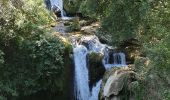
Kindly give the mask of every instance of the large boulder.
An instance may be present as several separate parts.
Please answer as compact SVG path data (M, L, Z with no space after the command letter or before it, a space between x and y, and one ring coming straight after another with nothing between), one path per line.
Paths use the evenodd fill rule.
M128 91L130 91L129 88L129 86L131 86L133 81L134 81L135 76L135 72L130 69L131 68L126 67L116 68L115 67L110 70L111 71L106 71L105 75L104 76L101 90L100 95L100 99L111 100L120 100L118 99L122 100L122 98L127 98L125 99L129 98L127 99L131 98L127 96L128 95ZM126 93L123 93L123 91L126 91ZM127 97L123 96L123 95L127 95L125 96Z
M91 89L93 85L102 78L105 72L105 68L102 63L103 55L99 53L95 53L93 52L89 54L88 57L89 72L90 84Z

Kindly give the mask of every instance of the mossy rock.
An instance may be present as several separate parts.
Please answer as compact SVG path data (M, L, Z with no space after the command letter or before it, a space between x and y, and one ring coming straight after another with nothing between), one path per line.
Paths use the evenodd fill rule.
M90 83L90 87L91 87L98 81L103 77L105 70L105 69L102 63L103 55L99 53L91 53L88 55L89 61L89 69Z

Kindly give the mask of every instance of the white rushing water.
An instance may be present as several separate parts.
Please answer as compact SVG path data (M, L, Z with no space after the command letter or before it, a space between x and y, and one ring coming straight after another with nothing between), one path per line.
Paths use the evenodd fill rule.
M61 16L64 16L63 4L63 0L50 0L51 4L51 8L54 9L52 8L57 7L61 12Z
M74 92L76 100L88 100L88 99L90 96L89 81L89 77L87 65L86 61L87 49L86 47L82 45L78 45L77 47L73 49L74 54L75 70L75 77L74 88Z
M104 58L103 63L106 69L109 69L113 67L120 67L125 66L123 67L127 66L126 63L126 61L125 54L121 52L117 53L113 53L112 56L113 54L113 59L112 63L109 63L108 59L111 58L108 56L110 55L106 53L105 56L105 60Z
M104 52L107 46L103 44L101 44L98 38L99 37L97 37L93 35L88 35L90 36L84 36L81 38L81 42L82 44L85 43L86 44L89 51L90 52L94 52L104 54Z
M87 66L87 58L86 58L88 51L86 47L82 45L78 45L73 49L74 55L75 66L74 87L74 91L75 99L78 100L98 100L98 96L100 89L100 87L102 80L98 81L95 86L93 86L92 90L90 93L89 82L89 72Z
M90 91L89 80L89 70L87 66L87 54L93 52L97 53L101 53L103 55L103 59L102 62L104 66L107 70L113 67L118 66L116 67L126 66L125 55L125 54L121 52L117 53L112 53L110 56L110 50L114 50L113 49L112 47L105 44L102 44L99 40L97 36L93 35L81 36L81 38L75 37L72 34L71 41L73 47L74 59L75 68L74 69L74 92L75 100L98 100L98 97L102 80L98 80L100 81L96 82L96 85L92 87L92 91ZM61 18L64 20L69 20L73 18L74 17L67 17L65 13L64 12L63 4L63 0L50 0L51 4L51 9L53 9L53 7L57 7L61 12ZM66 30L63 23L54 29L62 34L65 33L65 29ZM113 60L110 64L109 62L110 57L111 58L112 55Z
M100 91L100 87L102 82L102 80L99 80L96 84L96 86L93 86L91 94L91 98L90 96L89 100L99 100L98 97Z
M52 9L56 7L61 11L61 16L62 20L69 20L73 18L74 17L67 17L65 12L64 9L63 4L63 0L50 0L51 4L51 9Z
M102 44L99 40L97 36L93 35L88 35L90 36L85 36L81 38L81 44L85 44L89 51L89 52L93 52L100 53L104 55L103 62L104 67L105 65L105 69L110 69L112 67L117 67L126 66L125 54L121 52L117 53L113 53L112 56L113 54L113 59L112 63L109 63L110 54L109 56L110 51L108 50L113 50L113 48L112 47L105 44Z
M87 57L86 57L88 53L93 52L100 53L104 55L103 62L103 66L104 64L105 69L110 69L108 68L114 67L125 66L126 64L125 58L125 54L121 52L117 53L113 53L111 56L113 56L113 60L111 64L109 64L109 59L110 57L109 53L109 49L113 49L113 48L107 45L100 43L99 38L94 35L91 35L87 36L82 36L81 39L77 39L76 37L72 37L72 43L74 50L73 48L75 68L74 84L75 96L76 100L98 100L99 90L100 92L100 87L102 80L98 81L94 87L93 85L92 91L90 91L89 84L89 72L87 66ZM79 42L76 41L80 40L79 41Z
M117 64L126 65L125 56L125 54L120 52L121 53L117 53L113 54L114 62L114 64Z

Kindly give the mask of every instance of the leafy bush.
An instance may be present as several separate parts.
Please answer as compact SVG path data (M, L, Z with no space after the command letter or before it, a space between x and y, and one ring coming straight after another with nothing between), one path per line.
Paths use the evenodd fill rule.
M112 0L96 0L98 1L94 0L64 0L64 7L67 13L75 14L76 13L80 13L84 16L82 17L87 17L94 20L100 19L98 18L102 16L106 13L111 1Z
M122 42L129 39L136 38L138 33L137 34L138 25L139 25L141 20L141 16L140 7L143 7L141 2L133 0L112 0L110 3L109 7L105 13L106 13L102 18L102 31L103 31L107 34L108 34L112 37L112 41L110 41L111 43L115 45L119 45ZM142 16L144 16L143 14Z
M48 16L48 14L43 6L43 1L40 0L36 1L29 0L25 1L18 0L14 3L13 0L3 0L0 4L0 15L1 13L0 20L0 68L1 66L0 75L0 98L3 98L5 100L5 98L14 100L19 98L17 97L24 96L34 94L40 91L47 91L50 93L59 93L63 91L63 81L60 76L63 74L63 70L64 66L63 57L65 47L62 41L56 36L52 35L50 31L44 27L48 25L51 20Z

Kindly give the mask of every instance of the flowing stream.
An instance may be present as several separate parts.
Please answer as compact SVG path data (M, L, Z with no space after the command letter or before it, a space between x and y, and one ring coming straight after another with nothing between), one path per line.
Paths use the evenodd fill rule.
M88 97L89 99L90 93L89 86L88 82L89 84L89 78L88 74L89 74L86 62L86 56L88 52L86 47L82 45L79 45L73 49L74 54L75 70L75 78L74 87L75 93L74 91L75 97L78 100L87 100Z
M110 56L109 55L109 50L113 50L113 48L107 45L100 43L100 42L97 36L93 35L88 35L86 36L81 36L79 43L77 42L75 38L73 38L75 43L73 43L73 47L74 47L73 51L74 55L75 71L74 82L74 89L75 99L78 100L98 100L98 96L100 89L100 87L102 80L98 81L94 87L93 85L92 91L90 91L89 84L89 70L87 64L88 59L87 54L93 52L98 53L102 53L100 54L104 55L103 60L103 64L105 68L105 69L109 70L112 67L116 67L125 66L126 64L125 57L124 53L115 53L111 54L111 55L113 59L112 63L109 64L108 60Z
M113 67L117 67L126 66L125 54L121 52L115 53L117 52L113 52L114 50L114 48L105 44L100 43L100 42L97 36L93 35L83 35L79 38L78 38L75 36L70 34L70 36L69 37L67 36L66 38L70 38L70 42L71 42L73 47L74 63L74 91L74 99L77 100L98 100L98 96L99 94L100 88L102 81L102 79L100 79L90 90L89 81L89 67L91 67L92 66L87 66L89 60L88 59L88 54L92 52L99 53L103 55L103 58L102 63L106 70L108 70ZM69 17L66 17L65 13L64 15L63 4L63 0L50 0L51 4L51 8L55 6L61 11L61 16L63 20L67 20L72 18ZM63 35L66 34L64 25L62 22L61 25L57 27L56 28L55 30L62 33Z

